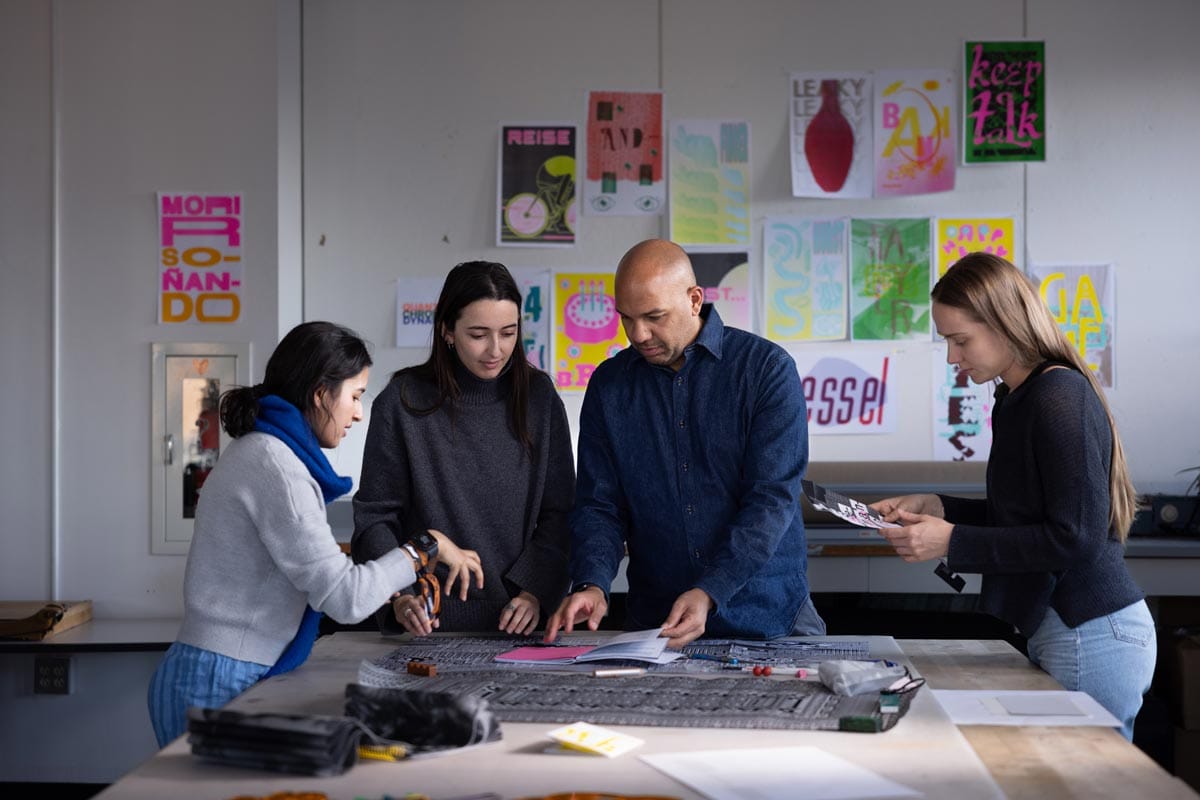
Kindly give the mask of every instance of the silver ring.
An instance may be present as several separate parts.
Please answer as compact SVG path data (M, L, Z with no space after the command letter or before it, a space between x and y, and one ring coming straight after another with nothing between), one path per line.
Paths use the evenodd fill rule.
M515 609L515 605L513 603L508 603L505 607L504 606L505 610L510 610L510 611Z
M405 616L412 616L414 614L412 607L407 607L404 612Z

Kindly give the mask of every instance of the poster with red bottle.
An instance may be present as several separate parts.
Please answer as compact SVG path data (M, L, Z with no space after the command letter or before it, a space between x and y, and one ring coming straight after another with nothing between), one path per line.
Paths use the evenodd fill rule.
M789 106L792 176L792 192L794 197L870 197L872 193L872 80L868 72L817 73L792 73L790 77Z
M666 196L663 151L663 94L658 92L590 91L588 96L586 173L584 184L584 213L606 216L652 216L662 214Z
M963 123L964 147L963 160L965 164L1001 162L1038 162L1046 159L1045 74L1045 50L1043 41L975 42L965 43Z
M875 156L875 196L897 196L933 193L954 190L957 160L952 111L954 103L953 77L949 71L939 70L876 71L874 104Z

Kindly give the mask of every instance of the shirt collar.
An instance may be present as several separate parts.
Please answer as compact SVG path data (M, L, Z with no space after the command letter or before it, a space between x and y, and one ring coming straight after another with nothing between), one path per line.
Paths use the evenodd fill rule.
M719 360L722 358L722 352L724 324L718 312L710 302L702 305L700 315L702 322L702 327L699 334L692 344L685 348L685 354L689 353L697 346L703 347Z

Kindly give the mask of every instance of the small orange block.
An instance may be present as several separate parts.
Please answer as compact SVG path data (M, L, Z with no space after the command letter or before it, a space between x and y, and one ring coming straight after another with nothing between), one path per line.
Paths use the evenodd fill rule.
M410 661L407 665L407 672L410 674L427 677L433 677L437 675L436 664L417 661Z

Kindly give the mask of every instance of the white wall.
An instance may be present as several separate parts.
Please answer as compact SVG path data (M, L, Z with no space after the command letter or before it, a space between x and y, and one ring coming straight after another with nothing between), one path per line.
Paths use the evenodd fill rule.
M754 244L761 249L761 221L768 214L891 216L1014 215L1018 247L1033 261L1115 261L1118 270L1117 387L1111 394L1137 483L1142 491L1180 491L1188 482L1176 470L1200 463L1200 438L1185 421L1200 380L1193 370L1168 368L1182 356L1195 365L1200 323L1185 311L1200 282L1181 233L1200 207L1192 193L1200 168L1187 140L1200 124L1200 66L1189 40L1200 28L1200 5L1186 0L1093 3L1086 0L924 0L918 3L683 0L594 4L457 2L438 4L358 3L350 9L332 0L305 3L306 318L329 317L356 327L376 344L379 365L371 385L379 389L394 368L423 360L425 351L391 348L396 277L440 274L466 258L489 258L510 264L612 269L624 250L639 239L665 232L665 221L584 217L575 250L493 247L497 125L503 121L573 120L582 126L586 90L600 88L663 88L667 117L744 117L752 124ZM963 42L968 39L1018 39L1025 36L1047 42L1049 162L960 168L954 192L914 197L853 200L794 199L790 196L786 94L790 71L933 67L952 70L960 81ZM891 347L899 383L901 429L889 436L813 437L814 471L831 462L903 462L930 458L930 344L906 342ZM862 464L858 480L885 482L943 473L933 465ZM339 467L357 474L366 426L341 446ZM566 395L568 414L576 430L580 396ZM964 481L978 480L980 465L963 465ZM806 346L837 352L849 342Z
M1200 436L1191 420L1200 325L1191 309L1200 281L1188 235L1197 217L1200 164L1190 140L1200 125L1200 68L1191 39L1200 28L1200 5L1192 1L923 0L919 3L675 0L566 3L552 2L304 2L301 42L295 0L245 2L4 0L0 4L0 265L0 368L8 436L0 454L0 598L92 597L101 616L177 616L184 558L149 555L150 481L149 351L151 341L251 341L256 379L281 330L297 319L329 318L353 325L377 345L373 388L424 353L391 348L394 279L403 275L442 274L456 261L487 256L517 266L611 268L628 245L659 232L658 220L584 218L576 249L545 251L493 247L497 124L501 121L582 120L588 88L665 89L668 116L745 116L752 122L754 216L777 212L871 214L1014 213L1033 259L1113 259L1119 270L1118 386L1112 393L1139 489L1180 491L1188 481L1175 471L1200 462ZM906 199L843 201L793 200L788 193L784 94L790 70L929 66L956 69L963 39L1020 37L1047 41L1050 144L1048 164L962 169L954 193ZM159 190L240 191L246 196L247 280L243 321L226 328L166 328L154 324L154 193ZM814 460L832 462L880 457L901 461L928 433L924 379L903 387L902 401L913 422L887 441L848 438L813 442ZM304 65L302 132L296 128L296 79L286 66L300 43ZM295 165L303 132L303 238L297 233ZM362 438L346 444L336 461L354 473ZM58 386L62 442L55 453L53 397ZM61 366L53 372L55 319L60 333ZM902 360L924 364L922 348L910 345ZM53 300L56 239L61 291ZM292 274L302 247L303 285ZM575 424L579 400L567 404Z
M52 142L51 131L50 6L37 0L7 1L0 3L0 319L0 372L6 384L0 395L0 414L7 434L0 450L0 598L44 597L50 580L50 552L53 404L52 353Z
M15 184L0 180L3 269L5 416L14 435L4 450L4 512L0 594L7 598L92 598L99 617L179 616L184 558L150 555L150 343L157 341L250 341L255 376L277 340L277 11L275 3L108 0L103 3L65 1L1 5L0 33L5 125L0 126L2 164L14 163ZM160 326L156 324L156 190L242 193L245 218L245 283L242 319L228 326ZM45 563L55 537L50 463L48 345L54 312L61 330L59 371L61 445L57 454L57 569ZM61 290L56 308L47 296L52 264L45 244L58 237ZM57 183L51 182L46 155L55 135L45 120L52 104L57 120ZM57 191L56 221L38 210ZM13 131L6 120L22 120Z

